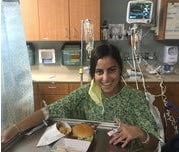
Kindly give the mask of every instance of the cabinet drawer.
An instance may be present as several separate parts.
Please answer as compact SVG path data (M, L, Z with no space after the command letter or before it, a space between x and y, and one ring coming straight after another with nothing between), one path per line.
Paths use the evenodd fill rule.
M63 94L68 94L68 83L40 83L39 82L38 87L39 94L60 94L58 95Z

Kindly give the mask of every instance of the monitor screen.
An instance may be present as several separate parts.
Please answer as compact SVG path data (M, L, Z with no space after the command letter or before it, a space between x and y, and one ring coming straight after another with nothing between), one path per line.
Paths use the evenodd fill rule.
M129 1L128 4L127 10L127 14L126 19L128 23L146 23L146 24L151 22L152 18L153 4L153 2L151 1Z

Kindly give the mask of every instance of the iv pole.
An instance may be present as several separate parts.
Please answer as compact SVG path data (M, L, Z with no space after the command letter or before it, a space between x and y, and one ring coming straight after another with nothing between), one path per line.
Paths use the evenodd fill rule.
M138 29L137 24L134 24L131 30L131 41L132 55L133 66L135 73L135 80L137 89L138 89L137 76L137 71L136 67L137 69L136 65L137 63L135 62L139 62L137 60L137 58L141 58L138 56L140 55L135 52L140 50L138 50L139 48L139 36L137 32L137 27Z
M81 20L81 46L80 59L80 67L79 71L80 77L80 84L82 87L83 83L83 44L84 46L83 41L84 37L83 39L84 33L84 28L83 23L84 25L84 20Z

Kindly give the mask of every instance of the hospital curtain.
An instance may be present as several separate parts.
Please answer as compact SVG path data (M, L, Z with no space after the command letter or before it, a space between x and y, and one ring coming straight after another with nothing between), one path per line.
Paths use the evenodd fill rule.
M1 130L3 130L12 124L18 121L33 112L33 91L31 73L28 55L26 43L24 35L22 23L20 14L20 10L19 3L15 1L14 2L10 1L2 1L1 4Z

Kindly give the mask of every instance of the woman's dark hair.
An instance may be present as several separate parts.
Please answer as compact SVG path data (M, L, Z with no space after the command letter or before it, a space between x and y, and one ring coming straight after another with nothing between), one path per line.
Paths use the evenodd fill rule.
M122 60L121 58L119 49L115 46L110 44L109 45L107 44L103 44L99 46L94 49L91 53L90 66L89 73L92 79L94 78L95 72L96 67L97 63L98 60L103 58L109 56L115 60L116 60L116 61L118 64L122 74L123 66Z

